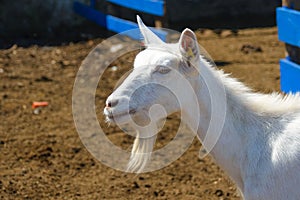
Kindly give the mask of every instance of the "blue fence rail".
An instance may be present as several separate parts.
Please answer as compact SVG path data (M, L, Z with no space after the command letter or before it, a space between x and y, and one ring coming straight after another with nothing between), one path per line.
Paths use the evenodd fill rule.
M276 9L276 14L278 30L278 36L281 41L294 46L300 47L300 11L293 10L287 7L281 7ZM295 93L296 92L300 92L300 65L294 62L288 57L280 60L281 85L281 90L288 93L291 92Z
M158 16L164 16L165 13L164 8L164 1L162 0L107 0L108 2L116 4L121 6L124 7L136 10L142 12Z
M139 31L128 31L133 29L137 29L138 27L137 23L127 20L116 17L99 11L95 9L95 0L91 0L89 5L84 4L80 2L75 1L73 4L73 8L76 13L94 22L108 30L128 36L134 39L138 40L142 38ZM164 16L164 0L108 0L106 1L114 4L150 14L157 16ZM159 37L165 42L167 38L167 32L157 29L153 28L152 31Z

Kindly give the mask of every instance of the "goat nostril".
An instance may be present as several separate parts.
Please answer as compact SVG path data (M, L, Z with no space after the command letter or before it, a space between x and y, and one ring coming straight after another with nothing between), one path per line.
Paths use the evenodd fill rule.
M114 100L112 100L108 101L106 106L109 107L113 107L117 105L118 104L118 100L116 99Z

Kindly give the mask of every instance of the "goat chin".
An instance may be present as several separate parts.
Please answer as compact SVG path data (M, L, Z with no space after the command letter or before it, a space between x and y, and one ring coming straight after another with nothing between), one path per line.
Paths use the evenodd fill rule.
M137 136L134 141L133 147L131 152L131 156L129 162L127 166L127 171L130 172L141 173L144 171L143 170L149 162L151 158L151 156L156 138L156 134L152 135L154 136L146 137L147 138L140 137L140 133L137 133Z

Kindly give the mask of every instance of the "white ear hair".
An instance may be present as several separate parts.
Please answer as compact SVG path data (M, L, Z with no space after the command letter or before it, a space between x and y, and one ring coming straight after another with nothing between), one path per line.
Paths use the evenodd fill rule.
M164 42L155 34L146 26L138 15L137 16L137 20L139 28L144 38L145 45L147 46L151 44L161 44Z

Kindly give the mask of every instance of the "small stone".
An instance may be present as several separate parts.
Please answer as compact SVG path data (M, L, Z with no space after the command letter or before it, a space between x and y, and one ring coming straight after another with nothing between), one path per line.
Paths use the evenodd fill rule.
M0 68L0 73L4 73L4 69Z
M38 115L40 114L40 108L37 108L33 110L33 114Z
M118 51L123 48L123 45L122 44L119 44L111 46L110 51L110 52L114 53Z
M118 70L118 67L116 66L112 66L111 68L111 72L112 71L114 72Z

